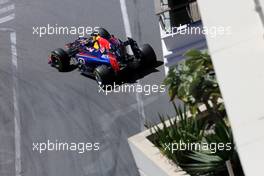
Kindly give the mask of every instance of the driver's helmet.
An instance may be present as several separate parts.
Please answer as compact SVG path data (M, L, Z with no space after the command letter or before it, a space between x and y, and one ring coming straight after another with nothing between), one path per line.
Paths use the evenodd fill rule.
M93 46L95 49L99 49L100 48L100 44L99 41L100 35L98 34L93 33L91 36L92 37L91 41L92 39Z
M94 41L96 41L96 37L100 36L99 35L99 33L97 33L93 32L90 36L90 40L91 39Z

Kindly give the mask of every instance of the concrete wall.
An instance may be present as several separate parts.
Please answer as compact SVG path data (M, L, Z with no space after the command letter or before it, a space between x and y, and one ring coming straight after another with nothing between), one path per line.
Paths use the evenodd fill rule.
M147 130L134 136L129 138L128 141L139 171L141 175L142 176L190 176L183 171L179 167L166 158L165 156L160 153L159 149L155 147L153 143L150 142L147 138L150 134L149 130Z
M264 152L263 153L264 139L264 110L263 106L264 92L264 42L263 37L264 31L260 17L256 10L254 0L249 0L245 1L237 0L229 1L231 0L198 0L199 6L203 22L205 27L226 26L230 26L232 31L231 35L218 36L214 38L206 36L208 43L209 49L214 65L226 107L231 124L236 144L245 174L248 176L263 175ZM260 0L262 7L264 7L264 0Z

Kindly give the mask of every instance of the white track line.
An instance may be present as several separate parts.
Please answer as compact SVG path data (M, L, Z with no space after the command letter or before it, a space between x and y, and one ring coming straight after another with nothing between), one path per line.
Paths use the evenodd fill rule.
M122 13L122 17L125 29L125 30L127 37L132 37L132 35L130 23L127 10L126 4L125 0L120 0L121 11Z
M2 14L15 9L15 5L13 4L6 6L2 8L0 8L0 14Z
M126 4L125 0L120 0L121 11L122 13L122 17L125 29L126 37L130 37L132 38L131 26L130 23L127 10ZM128 52L129 54L133 54L131 47L128 47L127 53Z
M126 108L116 110L109 113L107 113L101 116L101 117L103 120L107 118L111 117L110 121L106 124L103 124L103 127L104 131L109 131L112 126L111 124L115 123L116 120L120 117L124 116L129 113L134 112L132 111L138 110L138 103L134 103L136 104L131 104L131 105L126 107ZM145 99L144 104L145 106L150 104L159 99L161 95L156 95L158 96L151 96Z
M0 0L0 5L4 4L9 2L9 0Z
M0 24L3 23L13 20L15 18L15 14L13 13L5 17L1 18L0 19Z
M0 28L0 31L3 32L13 32L15 31L11 28Z
M21 134L20 113L18 103L18 76L17 71L18 67L17 60L16 36L16 32L13 29L9 28L0 28L0 31L6 32L10 32L11 49L12 63L13 86L12 92L13 94L13 98L14 118L14 129L15 149L15 176L21 176ZM14 19L15 18L15 14L13 13L5 17L1 18L0 19L0 24L3 23L7 22ZM11 10L14 10L15 6L13 4L7 6L0 9L0 14L5 13ZM1 5L10 1L7 0L0 0L0 5Z
M122 17L125 29L126 35L128 37L132 37L132 35L130 23L127 10L126 4L125 0L120 0L121 11L122 13ZM144 107L144 103L142 99L142 95L140 93L136 92L136 98L138 107L138 111L141 116L140 121L140 126L141 130L143 130L145 129L144 125L146 118ZM132 53L131 50L130 46L129 48L130 50L128 51ZM140 84L140 82L139 80L137 84Z
M263 10L261 4L259 0L254 0L255 5L255 9L259 15L261 21L264 28L264 17Z
M13 94L14 112L14 124L15 142L15 176L21 176L21 135L20 131L21 131L20 117L20 113L18 103L18 77L17 70L18 68L16 42L16 32L11 32L10 35L11 44L12 62L13 81Z

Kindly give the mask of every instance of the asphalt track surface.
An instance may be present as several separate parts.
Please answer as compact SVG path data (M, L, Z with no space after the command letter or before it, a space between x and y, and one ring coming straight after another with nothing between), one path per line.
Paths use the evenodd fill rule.
M142 116L142 111L138 105L135 93L112 93L107 96L98 92L98 87L95 81L82 75L76 70L70 72L60 73L47 65L47 56L52 49L60 47L76 38L76 36L56 35L40 37L33 34L32 26L45 26L49 24L57 24L63 26L101 26L106 28L121 39L126 39L119 0L80 0L76 1L68 0L18 0L10 2L15 4L15 20L0 24L0 28L10 27L16 31L18 69L17 74L18 84L17 96L21 127L19 134L21 138L21 175L26 176L135 176L139 175L127 142L127 138L141 131L145 121L156 122L158 112L162 114L171 114L172 110L166 93L155 93L148 96L141 94L146 120ZM9 31L0 31L0 168L0 176L15 176L15 145L14 122L13 81ZM127 0L128 14L133 38L141 44L150 43L154 48L160 61L162 59L160 37L157 18L154 13L154 5L152 1L146 0ZM100 142L100 150L87 152L82 154L72 151L65 151L61 152L49 151L41 154L32 150L32 143L48 141L46 140L68 142ZM156 68L142 75L135 75L135 80L128 84L161 84L164 78L163 64Z

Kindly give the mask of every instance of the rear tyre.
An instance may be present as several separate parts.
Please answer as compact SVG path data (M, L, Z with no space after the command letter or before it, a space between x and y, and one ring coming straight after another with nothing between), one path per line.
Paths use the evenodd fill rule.
M128 63L128 65L129 69L134 70L136 70L140 68L141 64L139 60L134 60Z
M142 64L146 66L152 66L156 64L157 62L157 58L155 52L152 47L148 44L144 44L142 47L141 51L142 53Z
M60 72L66 71L69 67L70 63L70 58L66 51L62 50L64 49L59 48L51 52L51 64L52 66L57 68Z
M96 67L94 71L95 80L96 80L99 86L103 86L111 83L111 82L113 78L113 73L111 69L105 65L101 65L97 67Z

